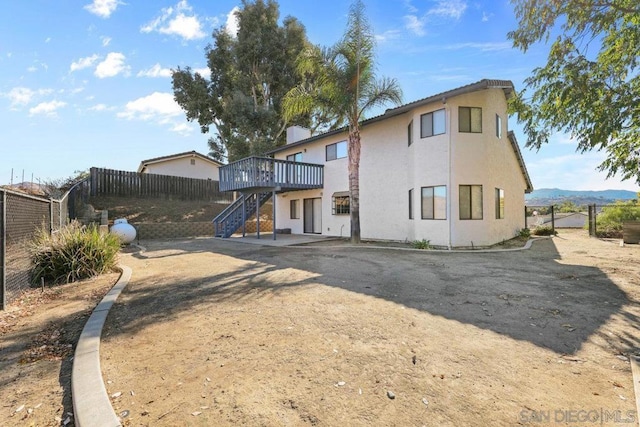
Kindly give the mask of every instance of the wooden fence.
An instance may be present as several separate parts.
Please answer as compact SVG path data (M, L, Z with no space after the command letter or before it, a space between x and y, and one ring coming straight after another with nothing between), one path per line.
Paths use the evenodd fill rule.
M98 168L90 168L90 180L91 196L116 196L150 198L163 198L187 200L208 200L221 203L231 203L233 199L233 194L229 192L220 192L219 181L170 176L166 175L150 174Z

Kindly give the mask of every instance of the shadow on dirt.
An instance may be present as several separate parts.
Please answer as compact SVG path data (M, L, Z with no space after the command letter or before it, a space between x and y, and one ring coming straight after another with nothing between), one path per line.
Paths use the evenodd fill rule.
M153 276L137 281L135 271L130 285L125 289L126 302L115 304L107 322L107 334L132 334L148 325L168 321L187 310L209 305L214 309L217 302L229 300L243 301L258 298L264 294L277 294L289 288L311 284L321 284L384 299L400 305L485 329L546 348L560 354L574 354L594 334L606 335L599 329L613 316L621 315L632 325L639 325L639 317L631 311L628 296L598 268L560 263L560 257L553 240L537 241L531 250L501 253L449 253L381 250L368 248L330 247L263 247L210 239L147 242L148 251L132 255L152 266L154 262L168 263L194 253L211 254L207 262L223 263L230 259L243 261L241 267L229 267L224 273L197 277L188 272L177 271L171 277ZM638 338L630 334L603 337L620 352L628 352L638 348ZM287 280L286 271L305 271L308 277L302 280Z

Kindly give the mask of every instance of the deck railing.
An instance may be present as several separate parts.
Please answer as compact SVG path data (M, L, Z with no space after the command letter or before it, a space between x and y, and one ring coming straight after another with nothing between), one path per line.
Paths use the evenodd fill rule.
M261 157L249 157L224 166L219 169L220 191L239 191L260 188L272 188L281 191L300 189L323 188L323 165L297 162Z

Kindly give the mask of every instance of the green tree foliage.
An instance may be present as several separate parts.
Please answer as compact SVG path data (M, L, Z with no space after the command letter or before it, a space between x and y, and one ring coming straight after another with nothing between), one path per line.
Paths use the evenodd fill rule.
M612 231L620 232L624 221L640 221L640 205L637 200L631 200L629 201L617 201L614 205L603 207L601 212L596 216L596 227L597 231L611 234Z
M333 128L348 126L348 164L350 199L351 239L355 243L360 242L359 193L359 171L361 144L360 135L360 125L366 112L373 108L390 102L400 104L402 93L395 79L383 78L377 79L375 75L375 42L373 32L366 18L364 5L361 0L356 0L350 7L348 22L344 36L335 46L328 48L311 47L305 50L298 60L298 72L305 77L305 81L290 91L284 99L284 111L287 118L316 113L316 117L333 118Z
M519 23L517 29L508 34L514 46L525 52L535 43L553 39L546 65L535 69L532 75L525 80L526 87L512 100L512 109L516 112L528 138L526 145L538 149L549 140L551 134L558 131L567 133L577 140L577 151L603 150L607 156L599 168L610 176L618 174L624 179L633 179L640 184L640 75L638 68L640 53L640 3L636 0L512 0Z
M213 31L213 45L207 46L205 53L211 74L209 80L188 67L174 70L172 80L175 100L184 110L189 121L197 121L203 133L208 133L211 126L215 128L215 134L209 140L210 155L220 160L226 156L232 161L252 155L260 155L273 148L284 143L287 123L282 116L282 99L288 90L300 83L301 79L295 70L295 61L299 53L309 45L303 25L293 17L286 17L279 26L279 5L273 0L243 0L241 9L236 13L238 21L238 35L231 35L222 27ZM310 126L310 116L290 117L291 124Z
M568 200L563 202L558 206L557 207L557 212L562 213L569 213L580 212L582 209L582 207L575 204L574 202Z

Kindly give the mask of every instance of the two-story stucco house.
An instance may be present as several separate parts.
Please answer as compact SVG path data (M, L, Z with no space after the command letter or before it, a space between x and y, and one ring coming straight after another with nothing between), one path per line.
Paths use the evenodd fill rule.
M514 134L507 129L507 101L514 89L511 81L484 80L388 110L384 114L364 121L361 128L360 204L361 235L363 239L408 240L429 240L432 245L451 247L486 246L514 237L519 230L525 227L524 194L533 189ZM221 188L243 191L247 195L262 192L262 200L274 195L274 213L278 228L290 228L293 233L312 233L349 237L350 229L347 146L348 132L343 129L313 136L301 128L288 129L287 144L271 152L273 159L251 158L221 168Z
M147 173L182 177L200 179L218 180L221 163L209 157L194 151L189 151L145 160L141 161L137 173Z

